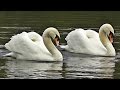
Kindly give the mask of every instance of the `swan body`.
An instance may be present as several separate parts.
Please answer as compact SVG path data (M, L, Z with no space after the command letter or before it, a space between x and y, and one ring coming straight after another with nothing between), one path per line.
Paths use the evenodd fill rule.
M85 30L80 28L70 32L65 39L67 41L67 45L66 46L62 46L60 47L70 52L78 53L89 54L93 55L108 56L115 56L116 54L115 50L112 44L113 40L112 34L113 35L114 35L114 31L113 27L109 24L105 24L101 26L99 30L99 33L95 32L97 31L89 30Z
M14 36L12 36L11 40L7 43L5 44L5 48L9 50L10 51L12 52L7 54L4 56L8 56L15 57L17 59L32 60L48 61L61 61L63 60L63 56L62 55L54 45L52 41L52 39L55 43L59 44L58 42L58 38L60 38L60 35L58 31L57 30L57 29L51 27L49 28L48 28L44 31L42 36L41 36L35 32L31 32L27 33L28 32L23 32L20 34L18 34Z

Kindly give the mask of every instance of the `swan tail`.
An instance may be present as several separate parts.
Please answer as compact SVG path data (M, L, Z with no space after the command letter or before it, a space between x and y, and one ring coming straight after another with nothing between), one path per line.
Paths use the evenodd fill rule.
M15 55L13 54L15 53L12 52L8 53L2 56L7 57L13 57Z
M68 45L60 45L60 48L63 50L67 50L68 49Z
M0 49L5 49L5 46L4 45L0 45Z
M65 49L66 47L66 45L60 45L60 48Z

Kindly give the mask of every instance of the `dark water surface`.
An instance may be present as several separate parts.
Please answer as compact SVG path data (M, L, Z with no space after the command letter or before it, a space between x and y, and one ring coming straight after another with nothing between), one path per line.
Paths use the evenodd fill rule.
M94 79L102 79L106 78L111 79L119 79L120 77L120 11L0 11L0 77L1 79L5 78L16 79L16 78L21 79L69 79L81 79L85 78ZM68 53L70 52L60 50L62 53L64 57L64 61L62 62L41 62L37 61L17 60L15 59L2 57L2 54L3 55L9 52L9 51L1 47L5 44L5 43L9 41L11 36L16 35L14 34L20 33L24 31L28 32L33 31L35 31L41 35L46 28L52 26L58 29L61 35L61 44L66 44L65 40L64 40L66 36L68 33L76 28L81 28L88 29L90 28L96 31L98 31L100 26L105 23L110 23L114 27L115 31L114 43L113 43L115 50L116 48L117 55L114 57L101 57L88 55L80 54Z

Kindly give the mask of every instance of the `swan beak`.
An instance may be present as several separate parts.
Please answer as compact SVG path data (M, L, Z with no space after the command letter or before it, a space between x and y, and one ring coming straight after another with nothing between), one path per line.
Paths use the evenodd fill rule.
M111 31L108 37L111 43L113 43L113 33Z
M56 46L59 46L59 38L57 36L54 40Z
M60 37L57 35L56 36L54 39L52 39L54 45L59 46Z
M55 42L56 46L59 46L59 42L58 38L55 38Z

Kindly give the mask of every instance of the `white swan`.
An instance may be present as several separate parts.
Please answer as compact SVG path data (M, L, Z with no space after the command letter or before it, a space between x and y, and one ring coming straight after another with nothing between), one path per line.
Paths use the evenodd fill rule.
M12 36L11 40L7 43L5 44L5 48L9 50L10 52L11 50L11 53L4 55L7 56L11 56L16 58L17 59L33 60L48 61L62 61L63 59L63 57L59 50L54 46L53 41L57 46L59 43L59 41L60 35L57 29L56 29L52 27L48 28L43 32L42 38L39 34L35 33L37 32L32 32L26 33L28 32L23 32L20 34L18 34L14 36Z
M65 46L61 46L61 48L64 48L66 50L71 51L69 52L80 53L89 54L93 55L108 56L115 56L116 54L115 50L112 44L113 42L114 29L113 28L110 24L104 24L100 27L99 31L99 35L96 31L90 30L77 29L73 31L70 32L65 39L66 39L67 43L67 45Z

